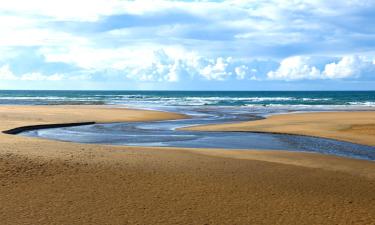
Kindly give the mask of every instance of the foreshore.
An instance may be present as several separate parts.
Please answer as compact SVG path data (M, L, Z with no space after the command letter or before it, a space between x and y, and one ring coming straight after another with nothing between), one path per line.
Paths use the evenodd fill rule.
M1 133L0 138L0 218L2 224L371 224L375 223L375 162L315 154L278 151L234 151L230 150L124 147L62 142L12 135ZM374 130L375 112L344 112L340 113L320 113L281 115L258 121L202 127L207 130L249 130L267 132L280 132L327 137L375 146ZM151 111L93 106L0 106L0 130L4 131L18 127L35 125L91 122L117 122L174 119L186 118L180 114Z
M263 120L234 123L199 126L185 128L186 130L213 131L241 131L264 132L274 133L293 134L313 136L318 137L329 138L361 144L375 146L375 111L350 111L348 112L325 112L307 113L287 114L275 115Z

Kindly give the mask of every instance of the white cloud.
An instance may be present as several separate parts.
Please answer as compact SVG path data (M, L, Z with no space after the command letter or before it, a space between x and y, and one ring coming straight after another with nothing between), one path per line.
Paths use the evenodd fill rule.
M199 39L206 36L198 34L207 31L212 39L221 40L223 35L227 35L225 31L230 31L227 38L232 39L240 38L240 42L250 40L254 48L258 46L267 45L302 43L315 39L317 35L327 37L327 29L336 31L339 35L333 39L350 38L352 37L339 32L342 27L332 22L331 17L340 17L351 18L352 14L375 6L371 1L346 1L342 3L334 3L321 0L290 1L284 0L240 1L169 1L157 0L153 1L141 0L130 1L112 0L51 0L47 1L43 0L13 0L0 2L0 24L2 28L0 42L22 45L37 45L45 41L44 45L51 42L65 46L66 42L84 41L90 42L95 40L95 35L91 37L71 34L64 34L64 32L57 32L61 27L45 23L60 21L87 21L96 22L106 16L126 14L139 16L140 21L144 21L155 15L163 15L167 18L161 22L166 26L158 24L146 24L145 32L141 33L141 39L145 38L152 42L160 42L167 37L177 41L188 38ZM190 25L184 26L175 22L184 17L172 13L178 11L198 20L191 23L184 21ZM134 22L130 27L125 26L123 32L131 36L134 31L130 28L143 26L142 22ZM150 36L150 30L155 31L163 37L161 41L154 31ZM366 19L366 15L358 17L356 21L361 21L362 17ZM18 37L14 41L6 37ZM105 35L106 39L110 36L110 32ZM321 37L320 41L330 39ZM176 29L183 26L183 30ZM129 23L125 19L123 23ZM210 26L206 27L209 21ZM197 48L202 46L193 46Z
M205 77L208 80L224 80L226 79L233 74L229 69L228 71L228 67L232 60L232 58L224 58L220 57L215 60L210 60L202 61L202 64L207 64L200 68L196 68L198 69L198 73Z
M20 80L33 81L44 81L42 80L51 81L59 81L64 79L64 75L60 74L45 75L37 72L34 72L30 73L22 74L19 78Z
M228 70L228 66L231 62L231 58L223 58L219 57L215 59L211 59L200 56L192 52L185 52L180 49L159 49L153 51L150 57L139 58L140 62L136 63L123 65L123 71L127 74L127 78L132 79L146 81L169 81L173 82L178 81L182 78L196 77L211 80L224 80L233 73Z
M326 77L332 79L342 78L355 77L359 77L362 73L363 71L367 70L371 67L375 67L372 61L366 57L362 57L354 55L355 56L344 56L339 62L335 63L335 62L325 65L325 68L323 74Z
M94 71L98 72L108 70L116 71L128 79L141 81L156 82L177 82L182 80L195 78L209 80L226 80L230 79L245 80L262 80L261 74L251 66L251 60L241 60L230 57L211 57L199 55L197 52L187 50L177 46L173 46L162 48L147 46L136 48L96 49L76 46L65 51L57 51L53 49L47 48L40 50L47 62L62 62L76 65L84 70ZM369 57L355 56L344 56L337 61L333 61L325 65L316 65L315 61L316 57L304 56L300 56L288 57L281 61L279 67L275 70L266 72L266 77L271 80L285 80L289 81L300 80L332 79L351 78L359 77L364 70L366 70L373 65Z
M185 52L180 49L179 51L167 51L160 49L154 51L152 58L146 57L142 62L144 63L137 63L135 67L133 64L123 65L122 70L127 76L127 78L136 80L147 81L181 81L185 79L197 79L221 81L232 79L243 80L259 80L256 75L258 71L256 69L252 69L246 64L251 63L251 61L241 60L236 60L231 57L222 57L212 58L201 56L193 52Z
M243 65L242 65L240 66L239 66L235 68L235 72L237 76L237 79L241 80L245 79L247 74L248 74L249 68L247 66Z
M121 1L111 0L66 0L62 1L58 0L32 0L28 1L18 0L13 0L11 1L1 1L0 6L3 11L12 12L16 14L30 15L51 17L52 18L62 20L96 20L100 15L104 15L113 13L118 11Z
M306 79L310 80L317 79L337 79L352 78L356 78L360 77L363 73L368 72L375 69L375 65L369 57L353 55L348 56L343 56L338 62L334 62L324 65L324 70L319 70L318 67L313 65L312 57L300 56L290 57L282 60L278 69L267 73L267 77L272 80L299 80Z
M244 79L237 73L246 73L244 65L230 57L210 57L202 56L193 51L188 51L180 47L153 48L148 46L139 48L95 49L76 47L72 48L67 51L58 52L55 50L47 48L42 49L41 52L44 56L47 62L61 62L73 64L86 70L100 71L110 69L116 71L121 71L129 79L144 81L157 81L161 82L165 81L174 82L179 81L181 77L187 78L191 77L202 78L208 80L225 80L233 76L239 79Z
M9 65L3 65L0 69L0 80L11 80L30 81L59 81L65 79L64 75L60 74L45 75L41 73L38 72L34 72L22 74L17 76L11 70Z
M136 63L136 66L130 64L126 65L122 65L122 69L126 74L127 78L136 80L145 81L156 81L160 82L164 81L175 82L179 80L180 74L185 71L184 64L181 60L173 58L166 54L166 52L162 50L158 50L153 52L153 57L149 58L149 61L142 60L144 63Z
M58 46L63 47L69 45L68 43L73 43L81 45L88 44L89 40L67 32L59 31L45 25L45 23L49 22L53 19L41 18L36 17L30 12L27 14L18 14L16 13L13 15L9 13L2 14L0 9L0 47L1 46L9 47L13 46L17 47L22 46ZM0 7L2 10L6 10L3 7L4 2L0 2Z
M243 80L247 79L252 80L259 80L259 79L256 75L258 71L255 69L250 69L249 66L244 65L240 65L240 66L235 67L234 71L238 80Z
M0 35L1 37L0 42L0 46L10 47L11 46L17 47L22 46L55 46L64 47L71 44L68 43L83 44L88 44L89 40L69 34L70 33L53 31L46 29L36 28L14 29L10 28L9 30L3 29L0 30ZM0 16L0 20L2 19Z
M269 79L276 80L288 80L311 79L317 79L321 77L321 73L320 73L319 69L314 66L309 65L310 58L308 57L297 56L288 58L282 60L279 67L276 71L272 71L268 72L267 76Z

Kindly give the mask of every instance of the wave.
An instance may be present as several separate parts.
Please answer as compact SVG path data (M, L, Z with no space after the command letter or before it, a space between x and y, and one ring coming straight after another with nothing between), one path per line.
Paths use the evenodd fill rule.
M371 107L375 106L375 102L370 98L357 98L346 99L339 96L335 97L317 96L265 96L195 96L182 95L178 96L166 96L166 94L151 94L95 94L83 93L85 94L69 95L52 95L18 96L0 95L0 104L101 104L116 105L139 106L145 107L162 106L238 106L251 107L257 105L270 107L287 106L297 106L304 107L305 105L310 106L314 105L317 109L320 105L325 107L334 105L344 106L348 105L353 106L362 106Z
M116 98L111 100L111 104L128 103L135 101L138 104L161 104L178 106L183 105L195 106L212 105L244 105L252 103L256 103L263 104L261 103L269 104L279 102L285 104L289 102L294 102L296 105L299 102L310 102L329 101L333 99L329 98L307 98L285 97L171 97L149 96L133 96L129 98L128 96L124 96L120 99Z
M349 102L350 105L354 105L365 106L375 107L375 102L370 101L367 101L363 102Z

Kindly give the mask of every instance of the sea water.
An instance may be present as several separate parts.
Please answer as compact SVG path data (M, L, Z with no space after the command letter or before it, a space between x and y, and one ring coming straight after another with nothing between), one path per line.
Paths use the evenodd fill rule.
M249 107L278 107L287 106L291 109L296 108L316 108L343 107L341 108L375 107L375 91L20 91L0 91L0 104L40 105L57 104L72 104L125 105L146 107L165 106L226 106Z

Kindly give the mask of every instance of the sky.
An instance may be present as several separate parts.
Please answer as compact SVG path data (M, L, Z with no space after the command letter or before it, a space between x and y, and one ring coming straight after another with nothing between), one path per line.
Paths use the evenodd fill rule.
M0 0L0 89L37 89L86 90L375 90L375 1L371 0L287 0L169 1L155 0L151 1L95 0L18 0L6 1Z

